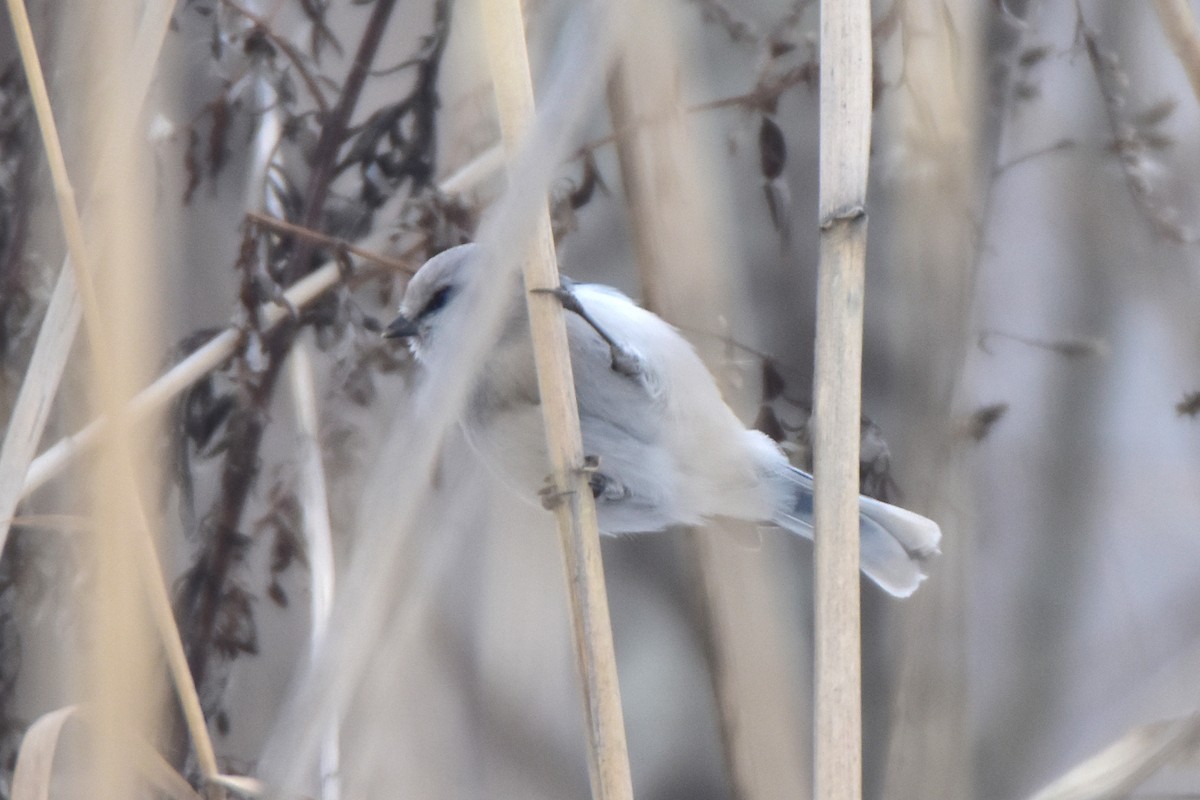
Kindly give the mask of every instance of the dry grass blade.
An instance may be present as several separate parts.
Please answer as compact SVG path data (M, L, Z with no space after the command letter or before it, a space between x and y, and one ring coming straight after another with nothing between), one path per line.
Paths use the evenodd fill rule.
M1154 6L1164 33L1188 77L1197 100L1200 100L1200 34L1193 9L1189 0L1154 0Z
M1031 800L1088 800L1126 796L1166 763L1185 752L1200 749L1200 714L1187 717L1154 723L1134 728L1108 747L1080 764L1032 796Z
M588 484L563 310L554 295L536 290L556 289L560 284L548 205L543 195L538 207L532 246L523 246L525 283L537 373L555 495L554 508L562 544L578 666L583 683L584 712L588 727L589 771L594 799L616 800L633 797L613 644L593 495ZM520 0L489 0L484 3L484 21L499 118L506 147L511 154L524 142L534 118L534 100Z
M26 732L19 751L13 778L12 791L12 800L48 800L55 756L62 731L66 723L77 712L77 706L68 706L45 714L34 722Z
M66 723L74 718L84 717L79 706L71 705L44 714L27 729L18 753L11 792L11 800L48 800L53 779L53 769L59 743ZM143 742L134 742L129 747L136 752L140 771L147 782L167 796L179 800L199 800L200 796L190 786L153 748Z
M814 452L815 606L815 797L847 800L862 796L861 663L859 588L859 538L858 505L863 313L867 220L865 209L872 111L872 67L870 2L821 1L820 132L820 257L818 279L814 406L816 433Z

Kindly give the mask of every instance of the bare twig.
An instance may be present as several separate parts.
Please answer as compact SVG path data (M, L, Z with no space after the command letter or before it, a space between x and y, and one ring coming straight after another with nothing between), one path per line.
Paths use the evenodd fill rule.
M336 105L322 122L322 129L314 150L313 169L305 195L303 227L314 229L318 227L330 186L339 160L338 156L351 118L360 96L394 7L396 0L376 0ZM311 252L310 246L297 247L285 275L285 279L294 280Z
M1080 336L1057 339L1048 339L1021 335L994 329L980 331L978 338L979 347L987 353L989 339L995 337L1010 340L1027 346L1049 351L1070 359L1077 359L1107 357L1111 349L1106 341L1096 337Z
M588 761L593 800L620 800L633 797L594 500L588 484L563 309L554 295L536 290L555 289L560 284L548 205L544 197L539 201L535 230L524 264L524 276L540 395L556 500L554 506L563 552L577 662L583 684L584 711L588 729ZM490 0L483 5L485 31L501 129L507 151L512 155L527 135L534 119L534 100L520 0Z
M992 178L997 179L1007 174L1009 170L1028 162L1039 158L1043 156L1061 152L1072 149L1079 144L1072 138L1063 138L1051 144L1023 153L995 166L992 171Z
M218 494L207 517L209 534L178 596L176 605L186 637L189 665L198 686L206 684L229 576L241 561L242 550L238 531L260 466L260 448L269 419L265 411L271 400L286 356L298 331L295 325L283 324L261 340L266 361L261 370L244 371L240 391L243 400L228 417L231 446L224 452ZM320 226L350 120L360 99L367 77L397 0L375 0L336 104L324 117L310 165L311 171L304 195L301 225L312 230ZM278 273L278 280L286 285L310 272L312 255L318 246L308 239L298 239Z
M815 64L803 64L766 80L745 93L716 99L687 106L684 110L688 113L698 113L725 108L739 107L744 109L761 111L770 107L788 90L800 84L814 85L816 78ZM616 128L613 132L589 141L578 148L576 158L630 136L639 129L669 120L678 112L672 109L666 109L659 114L636 116L615 124Z
M474 239L492 259L491 270L466 286L461 301L471 325L456 326L425 379L416 386L403 419L388 438L365 486L353 552L344 570L328 641L310 672L303 676L289 696L259 763L259 776L281 791L294 790L307 775L325 723L356 696L378 652L378 638L385 627L408 629L424 607L416 601L430 584L446 575L441 545L420 545L414 532L435 516L426 479L396 481L396 475L426 476L432 474L447 433L464 408L478 369L487 359L510 311L507 293L492 290L513 278L538 212L544 213L546 198L559 161L569 155L568 142L578 132L603 74L608 37L594 25L568 27L561 44L573 57L559 61L525 145L511 164L502 194L480 221ZM583 6L584 21L604 23L604 7ZM406 620L393 621L397 608Z
M854 800L862 793L861 666L859 587L859 531L858 506L863 310L867 224L866 197L872 110L872 67L870 2L821 1L820 149L820 259L818 277L814 412L816 422L814 503L815 553L815 797Z
M246 214L247 219L257 225L282 233L302 238L335 251L348 253L385 268L391 272L411 275L416 269L410 264L370 251L339 238L330 236L263 213L250 210Z

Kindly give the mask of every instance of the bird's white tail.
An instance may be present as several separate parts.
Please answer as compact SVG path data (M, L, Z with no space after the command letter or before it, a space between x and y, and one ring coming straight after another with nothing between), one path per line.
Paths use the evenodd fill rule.
M924 562L938 554L941 531L935 522L912 512L865 496L860 496L860 569L884 590L897 597L906 597L912 594L926 576L923 568ZM774 523L809 539L813 537L813 511L812 477L803 471L790 467L779 476L788 485L784 500L772 519Z

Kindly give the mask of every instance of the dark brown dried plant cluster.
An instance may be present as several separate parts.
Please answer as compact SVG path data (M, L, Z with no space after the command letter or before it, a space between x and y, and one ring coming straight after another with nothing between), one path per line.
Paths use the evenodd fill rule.
M281 369L301 329L313 328L319 348L338 351L334 392L352 404L365 405L374 399L374 377L399 366L396 356L378 340L379 323L358 300L363 291L379 306L388 303L394 276L353 267L347 254L248 220L235 267L240 278L236 318L243 336L238 354L229 364L197 383L175 406L171 453L183 524L195 549L194 562L177 584L176 608L191 668L211 717L228 725L220 697L230 661L259 650L254 608L261 595L282 606L290 601L281 579L293 564L305 564L301 509L291 475L279 470L265 493L265 510L255 519L248 518L255 485L261 481L262 446ZM408 88L370 113L359 106L364 86L377 76L376 56L396 3L392 0L375 0L355 46L343 44L328 25L329 2L302 0L297 4L308 22L308 41L294 42L282 37L264 20L232 0L191 0L184 11L210 19L213 68L226 77L222 89L187 130L185 204L205 182L218 179L227 163L233 129L252 128L258 114L275 114L281 134L263 186L263 205L285 222L350 242L393 220L375 219L386 202L400 208L401 224L421 233L429 251L461 241L463 214L433 189L438 111L437 79L450 27L451 0L436 1L431 29L411 57L387 72L404 71L410 80L388 77L388 85ZM343 265L344 286L269 331L261 319L264 304L282 301L283 290L331 258ZM219 474L217 489L205 508L197 509L192 474L200 462L213 462ZM245 560L261 541L270 549L269 583L263 589L250 585ZM349 63L348 72L335 78L325 73L327 62ZM203 331L179 346L182 355L208 338Z

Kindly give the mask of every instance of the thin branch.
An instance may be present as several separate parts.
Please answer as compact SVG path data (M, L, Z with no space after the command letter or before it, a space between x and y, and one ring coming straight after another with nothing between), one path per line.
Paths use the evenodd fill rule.
M732 43L739 44L756 44L759 40L759 36L752 22L741 17L727 4L721 0L689 0L700 9L703 19L720 27L725 31Z
M302 226L313 230L318 227L325 202L338 162L338 153L344 141L347 128L359 99L395 4L397 0L375 0L372 10L336 106L322 121L322 129L314 150L313 169L305 195L305 213ZM311 247L301 246L295 251L284 279L294 279L311 252Z
M565 575L570 597L572 627L588 736L588 760L593 800L623 800L633 796L594 500L586 471L563 308L549 291L560 286L549 208L544 194L537 207L536 227L524 261L524 281L550 465L555 514L563 550ZM509 153L515 153L534 121L534 98L520 0L491 0L483 5L485 34L503 140Z
M246 218L254 224L277 232L294 236L315 243L339 253L348 253L385 268L390 272L411 275L416 269L409 263L376 253L339 238L330 236L278 218L257 211L246 211Z
M290 41L274 32L269 21L246 8L235 0L221 0L222 3L253 23L258 30L275 46L284 53L300 75L316 105L323 116L329 112L328 102L317 81L311 73L304 61L304 56Z
M801 83L813 85L816 79L814 64L804 64L786 71L757 86L749 92L690 105L684 109L685 113L692 114L725 108L738 107L752 111L769 109L786 91ZM660 115L652 116L641 116L618 125L613 132L589 141L579 147L575 157L580 157L607 145L623 140L643 127L650 126L670 118L675 112L669 109Z
M993 180L1003 177L1009 170L1040 157L1073 149L1079 143L1070 138L1063 138L1053 143L1016 156L1003 163L996 165L992 171Z
M258 774L280 792L294 791L308 776L325 722L359 695L384 628L391 630L389 651L403 647L404 638L424 609L428 588L451 574L445 567L453 550L439 543L455 538L418 536L416 532L443 521L454 528L467 521L452 505L448 515L436 512L444 505L429 494L432 488L427 480L395 480L398 475L427 476L434 473L447 433L464 410L478 370L486 361L511 310L508 293L492 291L496 285L508 285L528 245L538 210L543 211L557 165L570 154L567 142L578 133L597 90L609 39L594 25L568 26L561 44L573 57L560 61L529 134L529 140L511 164L505 188L480 221L474 238L484 253L492 254L494 269L467 283L460 300L472 324L456 327L447 346L412 393L401 422L383 444L361 494L353 549L343 574L328 643L310 671L293 687L258 763ZM605 7L586 6L585 19L603 26Z

